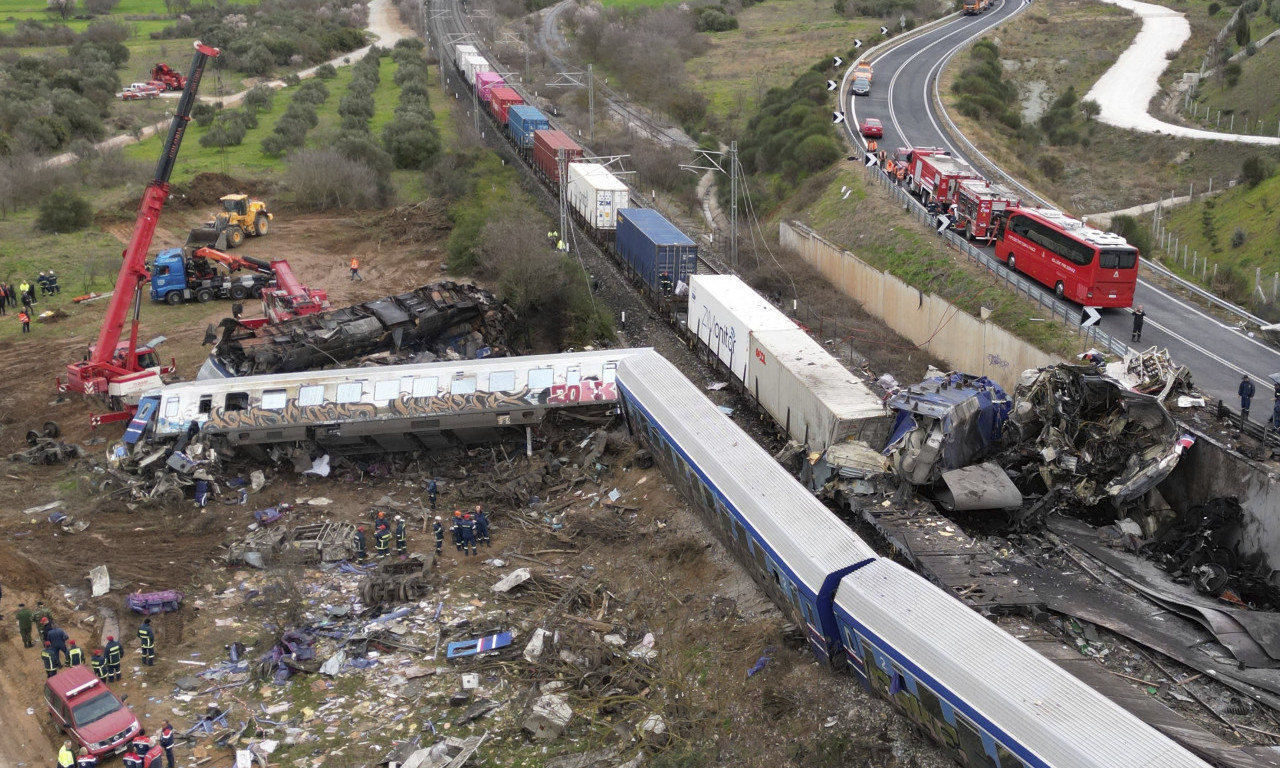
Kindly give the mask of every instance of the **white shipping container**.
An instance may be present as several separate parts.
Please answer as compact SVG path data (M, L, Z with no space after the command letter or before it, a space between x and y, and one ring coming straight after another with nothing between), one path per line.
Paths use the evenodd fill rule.
M691 275L687 324L703 345L723 362L738 380L746 383L751 332L756 331L793 329L796 324L735 275Z
M747 389L792 438L813 452L821 452L846 439L864 440L877 448L882 447L891 426L892 417L879 396L801 328L753 331L750 338L750 353L747 357L748 367Z
M479 54L478 50L474 45L466 44L457 44L454 48L454 55L453 59L456 67L460 70L465 70L464 64L465 60L468 56L474 56Z
M608 232L616 230L618 209L630 208L628 190L624 183L602 165L593 163L568 163L566 196L570 205L594 230Z
M477 55L470 55L465 58L463 70L467 80L474 87L476 73L492 71L492 67L488 60L481 56Z

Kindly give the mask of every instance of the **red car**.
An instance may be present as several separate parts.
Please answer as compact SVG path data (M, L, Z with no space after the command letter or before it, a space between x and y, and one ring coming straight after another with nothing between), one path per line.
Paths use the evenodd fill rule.
M83 746L94 756L123 753L140 729L140 725L133 712L85 664L65 669L46 679L44 698L56 726L63 732L69 732L77 746Z
M865 118L860 125L860 131L862 136L870 138L878 138L883 137L883 127L881 121L875 118Z

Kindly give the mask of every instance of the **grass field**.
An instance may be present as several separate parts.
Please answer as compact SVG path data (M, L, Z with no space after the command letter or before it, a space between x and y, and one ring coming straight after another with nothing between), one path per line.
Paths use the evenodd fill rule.
M1242 72L1238 83L1234 87L1228 86L1224 79L1209 76L1201 85L1195 109L1198 115L1195 123L1211 130L1259 133L1257 122L1262 121L1261 131L1268 135L1276 135L1280 118L1280 88L1276 88L1275 77L1280 68L1280 40L1273 41L1242 62ZM1184 115L1188 120L1193 119L1189 113Z
M878 29L879 21L843 19L834 11L831 0L774 0L755 5L738 13L740 28L733 31L708 34L712 44L705 54L686 62L686 69L695 88L708 98L708 117L726 128L717 132L723 137L731 137L753 113L769 88L787 86L802 72L828 56L847 51L856 37L867 38Z

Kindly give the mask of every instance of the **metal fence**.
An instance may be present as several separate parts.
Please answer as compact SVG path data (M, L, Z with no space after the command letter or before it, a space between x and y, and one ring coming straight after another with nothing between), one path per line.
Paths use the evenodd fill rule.
M945 243L958 251L971 262L986 269L988 273L1002 281L1005 287L1021 294L1032 300L1053 320L1059 320L1082 337L1085 342L1103 352L1119 356L1125 355L1128 350L1127 344L1096 327L1081 328L1082 307L1060 300L1044 290L1041 285L1007 268L1000 262L971 243L961 234L948 229L938 233ZM894 179L880 169L864 166L865 175L885 189L915 218L926 226L937 229L936 217Z

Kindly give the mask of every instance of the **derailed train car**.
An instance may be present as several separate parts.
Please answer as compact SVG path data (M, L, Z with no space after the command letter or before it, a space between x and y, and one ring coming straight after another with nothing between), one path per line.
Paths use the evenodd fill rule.
M1009 768L1115 768L1119 766L1160 766L1164 768L1208 768L1206 763L918 575L878 555L717 408L668 361L649 349L621 361L616 382L631 432L648 445L670 479L759 585L804 631L818 661L846 670L933 736L961 765Z
M451 354L464 358L506 355L506 327L513 317L508 307L482 288L447 281L424 286L413 291L328 312L304 316L281 323L251 327L232 318L222 320L219 334L211 326L205 343L217 342L197 378L202 379L292 372L348 364L362 356L381 352L428 353L439 358Z

